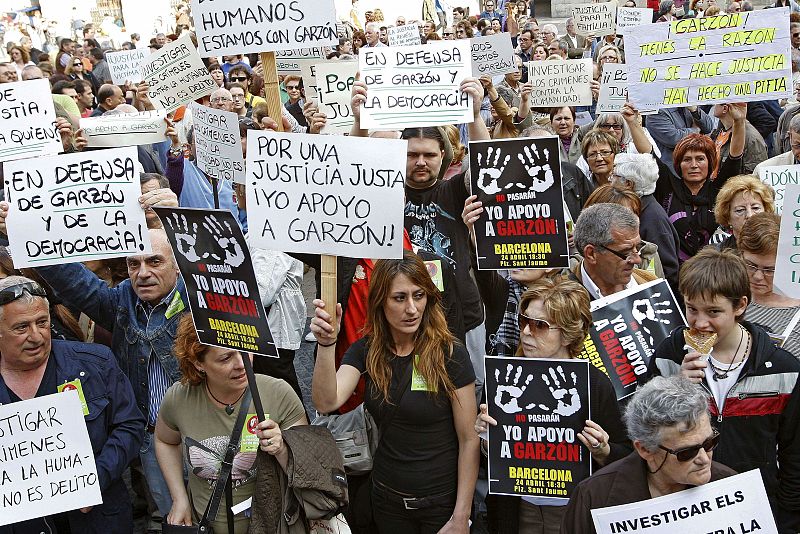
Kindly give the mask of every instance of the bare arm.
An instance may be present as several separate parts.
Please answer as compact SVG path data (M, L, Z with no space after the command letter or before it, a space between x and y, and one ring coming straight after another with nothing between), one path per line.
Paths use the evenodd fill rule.
M630 130L634 145L640 154L649 154L653 148L639 120L639 111L631 104L626 102L621 109L621 113Z
M192 526L191 504L183 480L183 465L181 445L182 439L180 432L169 428L159 415L157 420L154 440L157 460L173 501L172 507L167 517L168 524Z
M742 156L744 151L745 145L746 119L747 107L747 103L730 103L729 106L730 113L734 120L731 137L730 148L729 153L730 157L737 158Z
M490 140L490 135L488 130L480 115L481 104L483 97L483 89L481 83L477 78L471 77L463 80L460 86L460 90L467 93L472 96L474 121L468 124L469 139L472 141L485 140Z
M351 130L350 135L354 137L368 137L368 130L361 128L360 118L361 110L361 105L366 101L367 87L365 83L360 80L356 80L351 91L351 107L354 118L354 122Z

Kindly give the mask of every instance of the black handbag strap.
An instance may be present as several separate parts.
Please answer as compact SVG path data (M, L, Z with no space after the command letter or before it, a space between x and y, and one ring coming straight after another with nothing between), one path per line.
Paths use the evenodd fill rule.
M248 387L245 391L240 407L239 412L230 437L225 455L220 467L218 476L214 484L214 488L212 494L205 511L199 523L200 531L204 532L207 527L216 517L222 496L228 483L232 468L233 458L238 451L243 428L245 422L251 398L250 388ZM229 534L233 533L233 525L229 518L228 525ZM228 512L232 503L228 503Z
M379 437L377 446L380 446L386 428L388 428L394 417L402 399L406 391L409 387L412 379L412 374L414 363L413 356L409 356L412 360L406 367L403 377L399 384L399 395L395 404L390 404L388 409L379 428Z

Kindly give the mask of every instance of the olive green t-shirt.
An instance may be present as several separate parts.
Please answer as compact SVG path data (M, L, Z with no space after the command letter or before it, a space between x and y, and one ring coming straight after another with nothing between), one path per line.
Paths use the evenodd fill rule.
M199 521L207 505L239 411L240 402L229 416L224 408L220 408L209 399L204 385L192 386L176 383L166 393L160 408L160 417L168 427L180 433L184 445L183 458L189 472L189 493L195 521ZM285 381L262 375L256 375L256 380L266 416L277 422L282 429L293 425L305 415L303 404L294 391ZM256 451L242 451L243 445L233 459L232 480L233 506L251 497L255 491L256 472L255 465ZM225 500L223 495L216 519L212 524L214 532L227 533ZM245 511L235 516L235 534L245 534L250 520ZM251 400L245 425L256 416L254 406Z

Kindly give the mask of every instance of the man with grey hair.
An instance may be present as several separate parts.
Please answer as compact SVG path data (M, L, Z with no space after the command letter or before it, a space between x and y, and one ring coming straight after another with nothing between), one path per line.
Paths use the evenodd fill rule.
M376 22L369 22L365 27L364 31L365 35L366 43L363 47L383 47L388 46L380 41L380 24Z
M561 527L561 534L596 534L591 514L592 509L637 502L670 494L737 474L732 469L712 461L713 451L719 441L719 434L712 428L709 417L707 395L701 387L682 377L676 376L671 378L656 377L635 392L627 406L624 417L628 432L635 449L630 455L607 466L579 484L569 501Z
M0 84L5 83L9 83L18 81L17 73L15 68L12 63L0 63Z
M231 112L234 111L232 94L226 89L221 87L213 91L210 97L210 108Z
M758 176L761 169L774 166L793 165L800 163L800 112L790 119L788 129L788 138L785 144L791 149L786 152L765 160L755 166L753 174ZM776 144L781 145L781 139L776 139ZM780 136L780 130L777 135Z
M543 42L546 46L555 40L557 40L558 34L557 27L553 24L543 24L540 33Z
M575 247L582 258L570 273L569 277L585 287L592 301L656 279L656 275L635 267L641 263L642 240L639 235L639 220L629 208L617 204L601 203L583 209L575 224L574 235Z
M42 71L38 66L34 65L29 65L23 68L21 75L23 81L40 79L46 78L45 77Z
M60 391L59 386L70 384L85 404L84 417L97 468L98 482L102 495L102 504L50 515L46 509L41 510L44 516L10 526L12 532L50 532L68 530L75 532L103 532L120 533L129 532L132 521L131 500L121 476L141 446L145 420L137 407L130 382L120 369L111 350L102 345L51 339L49 302L45 290L36 281L20 276L10 276L0 281L0 404L5 405L48 395ZM62 424L69 425L75 422L61 419Z

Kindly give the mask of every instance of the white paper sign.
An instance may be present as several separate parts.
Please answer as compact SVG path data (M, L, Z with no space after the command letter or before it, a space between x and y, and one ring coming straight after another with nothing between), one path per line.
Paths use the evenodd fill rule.
M336 32L336 16L334 0L275 0L268 2L261 0L212 1L206 0L192 0L192 15L196 30L199 50L202 57L208 57L235 54L247 54L314 46L335 46L339 41Z
M144 212L137 201L141 194L139 177L141 168L135 147L126 147L8 162L4 163L5 193L10 206L7 220L9 240L16 268L32 267L129 256L149 253L151 249Z
M134 83L138 83L142 81L141 66L142 61L150 54L148 48L138 48L132 50L112 52L106 52L105 57L110 69L112 82L116 85L124 85L129 82Z
M628 90L627 89L627 69L625 65L613 63L605 63L602 68L599 97L596 109L597 113L610 112L618 112L626 102Z
M295 50L283 50L275 52L276 68L279 74L296 74L301 75L301 69L299 60L308 59L325 60L325 54L321 48L303 48Z
M800 165L787 165L785 166L778 166L759 168L759 176L760 180L774 189L775 193L775 212L780 215L782 213L786 187L789 185L795 185L800 184Z
M791 298L800 298L800 239L798 239L798 228L800 228L800 185L790 184L785 187L779 239L773 283L773 288L775 292Z
M527 63L529 78L533 85L530 104L531 107L581 106L593 104L590 83L593 73L592 59L581 59L558 61L534 61Z
M173 111L182 105L210 94L219 87L208 72L191 41L188 37L184 37L168 44L143 60L142 65L142 77L149 85L148 95L156 109L164 109L168 111Z
M344 134L349 132L354 122L351 106L351 92L359 64L355 61L332 61L316 65L316 73L318 97L318 103L320 110L326 114L327 122L321 133L326 134Z
M404 216L404 189L407 141L399 140L293 134L250 130L248 134L247 166L247 195L249 235L252 244L271 250L355 257L382 258L401 258Z
M102 504L102 498L93 451L77 391L72 390L0 406L0 450L4 453L0 468L0 526L86 507Z
M505 32L492 35L472 38L472 72L475 77L486 75L492 76L505 74L517 71L514 50L509 33Z
M696 534L732 533L739 534L755 532L778 533L759 469L744 473L668 495L634 503L591 510L597 534L616 534L624 532L645 532L649 534L673 534L677 533Z
M0 161L4 161L56 154L63 150L60 136L55 124L56 119L50 85L47 79L0 84Z
M359 55L359 67L361 78L368 87L367 99L361 107L361 128L401 129L413 126L421 127L473 122L472 98L460 89L461 81L472 76L470 42L466 40L448 41L431 41L423 46L394 48L389 47L361 48Z
M617 7L616 26L617 33L621 33L622 29L630 27L648 24L652 24L653 13L653 9L648 8Z
M415 24L408 24L408 25L388 27L388 42L391 47L402 46L410 46L421 45L421 38L419 30Z
M125 114L111 114L107 113L101 116L84 118L80 119L80 126L88 142L88 147L118 147L151 144L165 141L165 134L167 126L165 119L167 115L164 110Z
M238 117L236 113L219 110L192 103L190 106L192 114L194 131L194 140L196 148L196 162L199 169L214 178L232 180L238 183L244 183L244 161L242 151Z
M306 99L314 102L318 102L316 75L316 67L320 60L312 60L304 59L298 61Z
M592 3L575 5L572 9L572 14L575 24L577 35L586 36L592 35L596 37L616 34L616 20L617 2L614 0L609 2Z
M630 83L635 84L636 90L630 93L631 102L640 109L680 107L718 103L772 100L790 97L792 92L788 7L749 12L724 14L719 16L686 19L665 23L631 27L623 30Z

